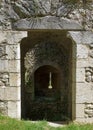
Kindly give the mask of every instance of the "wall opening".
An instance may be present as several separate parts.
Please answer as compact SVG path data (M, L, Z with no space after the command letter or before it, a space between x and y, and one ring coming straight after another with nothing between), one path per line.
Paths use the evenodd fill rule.
M41 120L45 119L51 121L61 120L60 113L61 111L59 109L60 106L58 105L61 105L61 101L60 88L60 72L55 68L51 66L47 65L40 67L35 71L34 76L34 99L32 103L32 110L30 114L31 114L31 119L34 120ZM51 87L49 87L51 81Z
M75 46L69 38L67 38L67 32L61 31L38 31L32 31L28 32L28 37L22 41L21 48L21 78L22 78L21 82L22 86L21 91L21 98L22 102L21 106L22 110L22 118L26 119L37 120L41 120L45 119L49 121L62 121L71 120L75 119L75 59L73 59L75 52ZM51 81L52 89L48 89L50 77L50 71L51 73Z
M43 66L39 68L35 71L34 78L35 93L35 98L41 97L45 97L48 98L48 97L52 98L52 96L55 97L55 92L60 91L60 74L57 69L51 66L47 65ZM51 82L51 87L49 87L50 85ZM49 92L50 90L50 94Z

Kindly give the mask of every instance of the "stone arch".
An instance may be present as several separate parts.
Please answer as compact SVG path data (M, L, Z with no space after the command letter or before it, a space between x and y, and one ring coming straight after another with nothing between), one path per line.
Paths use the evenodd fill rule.
M40 95L42 98L45 94L45 97L49 96L53 96L51 95L48 95L48 93L49 91L47 90L51 89L52 91L52 89L56 91L60 89L61 86L60 85L61 80L60 82L61 75L59 69L60 68L56 68L53 66L47 65L43 65L45 66L42 66L37 69L36 70L34 73L34 87L35 85L34 89L35 93L35 97L38 97L40 93L42 94ZM51 82L51 88L49 88L49 82ZM40 92L41 90L42 92L42 93ZM50 78L51 75L51 80ZM50 93L51 94L51 90Z

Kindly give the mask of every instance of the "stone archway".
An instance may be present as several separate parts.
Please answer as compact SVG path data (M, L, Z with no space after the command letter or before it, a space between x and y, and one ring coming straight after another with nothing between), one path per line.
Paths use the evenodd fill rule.
M21 47L21 51L22 63L21 61L22 67L22 91L21 89L22 95L22 117L32 119L32 120L45 119L53 121L60 121L68 119L72 120L72 115L74 115L72 112L72 107L74 106L72 102L72 98L74 98L73 93L73 85L72 74L73 70L72 65L73 67L72 55L73 47L72 43L70 39L66 37L66 31L65 33L58 31L60 32L48 32L44 31L46 32L40 32L39 34L34 32L28 34L28 38L24 40L22 45ZM54 79L53 82L55 81L54 86L55 84L55 88L60 88L58 89L59 95L59 100L56 102L51 101L52 105L51 110L52 110L56 111L54 116L51 116L56 118L50 118L47 113L45 109L47 106L51 106L46 103L43 107L42 102L40 107L41 113L44 113L41 117L36 115L35 113L38 113L38 107L37 109L38 100L35 98L39 96L39 101L41 98L38 91L38 95L35 88L37 88L37 83L43 86L43 83L40 83L40 80L44 80L48 78L49 70L51 70L53 74ZM46 88L48 84L46 81L45 84L45 88ZM40 79L40 75L44 75L44 77ZM44 74L45 71L47 74ZM59 84L56 82L60 82ZM47 95L47 91L45 94ZM32 110L36 110L36 112L34 111ZM60 116L58 116L59 114L60 112ZM43 103L44 104L45 100ZM54 104L56 103L57 105Z
M55 68L54 67L49 65L45 65L45 66L40 67L35 71L34 76L34 100L32 104L31 119L34 120L38 120L43 119L55 121L57 120L61 120L61 116L60 116L62 112L61 113L62 109L60 109L60 106L62 102L61 101L61 92L60 94L61 85L60 87L61 81L61 76L60 71ZM51 85L50 87L50 83L51 81ZM36 107L37 106L39 107ZM37 109L34 109L35 108Z
M52 66L48 65L44 65L46 66L42 66L37 69L34 74L34 82L35 92L35 96L36 98L45 96L46 97L52 97L53 95L55 96L57 91L61 92L60 91L60 87L62 86L60 86L61 80L60 82L61 76L60 71ZM51 90L53 90L54 93L53 94ZM51 87L50 85L51 82ZM48 93L49 92L51 93ZM60 95L59 96L60 98Z

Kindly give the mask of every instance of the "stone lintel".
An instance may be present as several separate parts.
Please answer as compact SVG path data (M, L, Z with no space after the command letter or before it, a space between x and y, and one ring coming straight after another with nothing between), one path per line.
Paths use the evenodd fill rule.
M83 29L81 25L77 22L73 20L68 20L70 19L60 17L52 16L44 16L46 17L41 17L29 18L18 20L17 22L13 23L14 30L23 30L38 29L57 29L61 30L59 29L64 30L81 30Z

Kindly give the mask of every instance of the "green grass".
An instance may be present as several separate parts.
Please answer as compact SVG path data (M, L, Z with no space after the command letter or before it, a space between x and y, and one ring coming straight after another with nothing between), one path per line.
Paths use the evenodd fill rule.
M0 130L93 130L93 124L88 124L84 125L84 124L81 125L77 124L79 125L74 124L70 124L66 126L62 127L59 127L55 128L48 125L47 121L38 121L37 123L33 123L30 121L25 121L21 120L21 121L14 119L12 119L8 117L2 116L0 114Z

